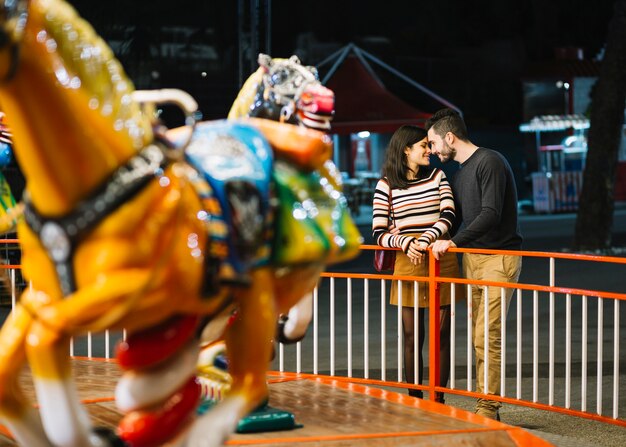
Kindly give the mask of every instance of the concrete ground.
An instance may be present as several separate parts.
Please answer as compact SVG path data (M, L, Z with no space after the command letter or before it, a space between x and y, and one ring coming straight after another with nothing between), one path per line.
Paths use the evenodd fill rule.
M582 418L564 415L548 411L534 409L526 407L513 405L504 405L500 411L501 421L507 424L523 428L552 443L557 447L622 447L626 445L626 428ZM473 411L475 401L466 397L454 396L448 396L445 403L468 411Z

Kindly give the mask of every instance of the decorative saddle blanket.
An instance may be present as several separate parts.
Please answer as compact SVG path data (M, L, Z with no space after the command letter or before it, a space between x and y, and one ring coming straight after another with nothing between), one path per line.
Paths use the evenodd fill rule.
M328 137L321 132L267 120L255 120L203 122L196 127L192 141L186 150L186 159L201 175L208 185L200 194L205 202L217 201L207 212L207 221L214 223L207 227L213 243L223 241L228 254L221 257L244 282L247 270L268 263L278 266L289 266L314 262L339 262L353 256L361 243L361 236L350 217L345 198L342 194L337 172L329 158L331 153Z

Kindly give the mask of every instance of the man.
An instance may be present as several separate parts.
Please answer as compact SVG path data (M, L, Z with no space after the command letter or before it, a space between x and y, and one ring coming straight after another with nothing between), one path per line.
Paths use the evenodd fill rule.
M463 227L451 240L437 240L430 248L437 259L451 247L464 247L481 249L520 250L522 241L517 218L517 194L513 173L506 159L498 152L474 145L469 139L464 121L455 110L443 109L434 114L426 125L431 150L443 163L454 159L462 166L453 179L453 192L455 197L457 216L461 215ZM495 395L500 394L501 332L501 287L472 286L472 319L476 360L477 391ZM514 283L518 281L521 269L521 257L513 255L463 253L463 273L466 278L476 280ZM500 402L484 398L478 400L475 410L477 414L499 420ZM488 356L485 362L485 289L487 289L488 327ZM506 311L514 290L507 288L505 292ZM487 363L487 384L484 383L485 363Z

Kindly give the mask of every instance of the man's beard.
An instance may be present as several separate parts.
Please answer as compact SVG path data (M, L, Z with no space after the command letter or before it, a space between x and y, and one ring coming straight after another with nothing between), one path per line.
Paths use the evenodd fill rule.
M455 149L450 146L444 141L443 140L444 147L439 156L440 160L445 163L451 160L454 160L456 156L456 149Z

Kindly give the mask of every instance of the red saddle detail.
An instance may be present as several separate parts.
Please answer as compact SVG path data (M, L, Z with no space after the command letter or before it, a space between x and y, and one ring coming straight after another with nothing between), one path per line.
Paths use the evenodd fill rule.
M126 340L118 343L116 350L116 356L120 367L125 370L134 369L144 369L160 363L170 357L182 347L194 334L199 321L199 316L176 316L159 325L144 331L129 335Z
M118 436L132 447L154 447L159 446L176 435L184 426L190 414L194 413L199 401L201 389L194 376L156 410L148 411L144 410L131 412L122 419L118 426Z

